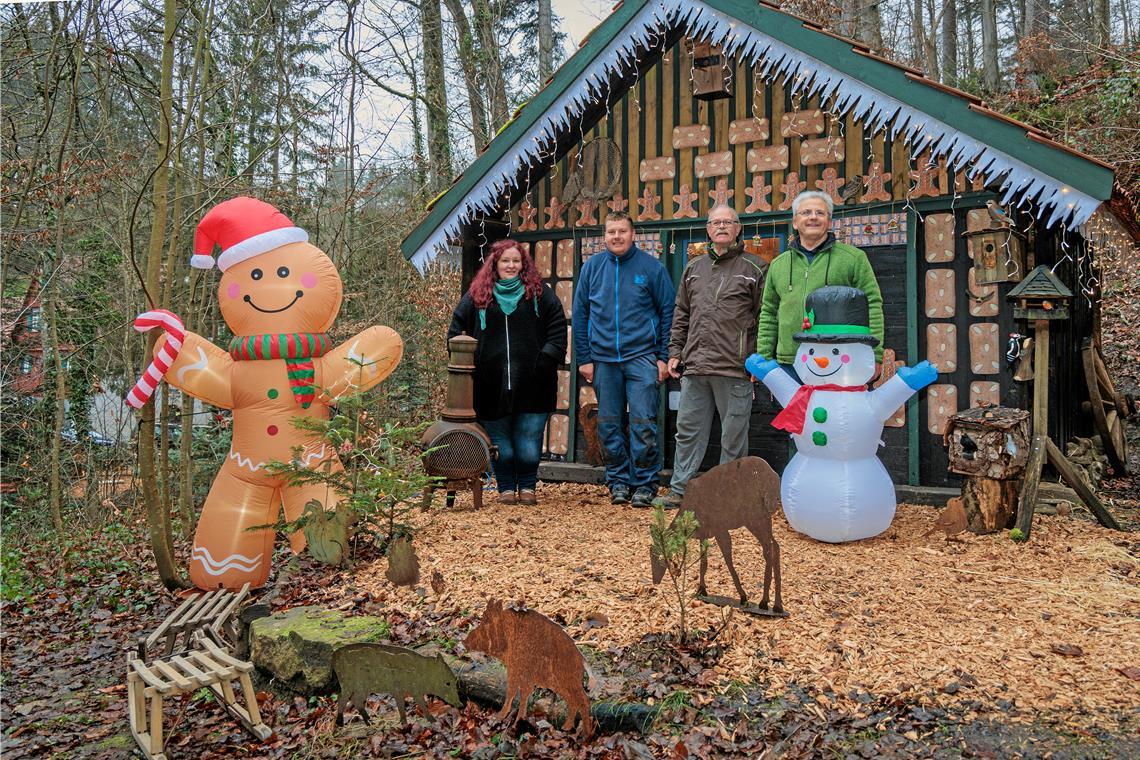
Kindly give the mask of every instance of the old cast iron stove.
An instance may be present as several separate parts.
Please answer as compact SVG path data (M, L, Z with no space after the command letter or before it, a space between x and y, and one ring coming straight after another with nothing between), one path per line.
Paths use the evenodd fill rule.
M433 490L440 488L447 490L447 505L452 507L456 490L469 488L473 493L474 508L482 507L482 475L489 467L494 449L485 431L477 424L473 403L473 389L474 355L477 345L477 340L464 334L449 339L448 383L446 405L441 419L428 428L421 439L421 445L429 451L424 460L424 467L428 475L443 479L424 490L423 505L425 509L430 506Z

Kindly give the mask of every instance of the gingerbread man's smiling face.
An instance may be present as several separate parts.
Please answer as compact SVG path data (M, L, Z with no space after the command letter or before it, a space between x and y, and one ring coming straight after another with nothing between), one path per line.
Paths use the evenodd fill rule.
M334 322L342 303L343 287L338 271L325 253L309 243L291 243L234 264L221 275L218 294L222 316L233 333L239 336L272 333L301 332L325 332Z

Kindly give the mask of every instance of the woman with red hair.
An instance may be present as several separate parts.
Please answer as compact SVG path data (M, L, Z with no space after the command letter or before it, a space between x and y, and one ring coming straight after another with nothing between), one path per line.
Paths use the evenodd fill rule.
M493 467L502 504L537 504L535 489L546 421L556 405L557 367L563 363L567 345L566 322L562 303L542 281L530 255L520 243L508 239L494 243L486 260L453 313L448 338L464 333L479 340L475 355L474 404L476 416L499 451Z

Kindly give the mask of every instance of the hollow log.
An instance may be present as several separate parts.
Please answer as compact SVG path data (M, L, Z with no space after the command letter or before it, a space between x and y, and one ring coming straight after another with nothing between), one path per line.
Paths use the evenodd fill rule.
M497 709L501 707L506 697L506 670L499 662L488 659L480 662L443 653L445 660L457 677L460 696L489 708ZM590 712L596 723L598 733L631 732L643 733L649 729L657 714L656 708L641 703L631 702L591 702ZM565 718L565 704L560 700L551 701L548 696L535 701L544 702L545 719L553 725L561 725Z

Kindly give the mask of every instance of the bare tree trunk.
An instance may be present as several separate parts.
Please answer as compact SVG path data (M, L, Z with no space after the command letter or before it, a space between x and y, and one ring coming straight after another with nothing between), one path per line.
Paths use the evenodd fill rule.
M49 504L54 529L59 538L64 538L65 528L62 513L63 488L60 474L62 435L66 419L67 379L61 350L58 323L59 280L62 276L66 251L64 241L69 184L64 175L64 160L77 113L79 97L78 88L83 62L83 54L86 37L95 8L89 7L84 29L73 42L72 51L74 66L70 81L71 86L67 112L55 159L55 200L56 221L52 256L43 273L43 288L41 292L44 323L42 354L45 375L47 362L51 360L54 377L53 426L50 445ZM60 21L53 7L52 18L57 35L66 36L67 21ZM81 434L87 425L77 425L77 434Z
M427 115L429 167L431 171L431 195L447 186L452 176L452 161L446 97L446 87L442 39L442 21L439 0L421 0L421 22L423 31L425 95Z
M1092 0L1091 9L1094 43L1101 53L1111 44L1110 12L1110 0ZM1129 4L1125 1L1124 5Z
M996 13L995 0L980 0L981 6L983 78L985 89L990 92L995 92L999 89L1000 83L997 54L998 56Z
M551 0L538 0L538 45L539 87L541 87L553 71L553 34Z
M973 69L973 65L977 58L977 46L975 38L975 22L978 14L976 4L970 3L965 6L964 38L965 44L965 50L964 57L966 62L966 69L967 73L971 73Z
M924 20L924 0L913 0L911 4L912 13L911 14L913 54L916 64L921 67L926 56L926 38L927 32ZM927 69L926 74L936 78L937 72Z
M1025 0L1025 15L1022 35L1018 46L1027 45L1029 50L1023 50L1022 58L1026 77L1025 83L1029 88L1037 89L1040 70L1037 53L1035 49L1039 42L1034 38L1045 31L1048 8L1048 0Z
M930 77L941 80L941 76L937 46L937 31L938 21L934 9L933 0L926 0L926 16L929 29L924 29L924 68Z
M476 151L480 151L489 143L489 126L487 120L484 97L479 85L478 59L476 53L473 34L462 4L461 0L443 0L457 29L457 40L460 66L464 77L472 123L472 133Z
M855 14L855 37L866 43L874 50L881 51L884 46L882 35L882 24L879 6L881 0L854 0Z
M414 68L410 73L410 78L412 97L410 103L413 134L414 173L417 198L420 202L428 200L425 192L427 185L427 169L421 112L420 75Z
M943 4L941 29L942 45L942 81L946 83L954 83L958 77L958 18L956 5L958 0L942 0Z
M206 0L201 10L199 30L194 57L193 71L200 72L200 84L196 90L202 94L196 98L197 112L196 120L198 161L194 180L194 207L199 206L204 183L206 144L206 96L210 85L211 63L210 46L214 5L213 0ZM195 526L195 513L193 499L194 465L192 455L194 399L187 393L182 393L180 409L182 432L179 442L179 508L184 536L188 541L192 537ZM188 329L200 330L198 289L201 282L204 287L205 279L195 269L189 272L189 295L185 323ZM193 98L187 105L187 114L194 108Z
M163 42L161 65L159 121L156 151L157 166L153 176L152 202L154 210L145 271L148 291L152 296L159 293L159 280L167 215L173 89L174 40L177 23L177 0L165 0ZM153 401L142 407L138 443L139 472L150 540L160 578L165 586L172 590L187 585L180 576L175 562L170 517L161 507L156 486L155 447L154 433L155 411ZM148 350L144 356L144 369L153 351L156 336L148 341Z
M490 108L491 134L506 123L509 117L505 83L496 31L496 19L488 0L474 0L474 25L479 45L479 65L486 83L488 103Z

